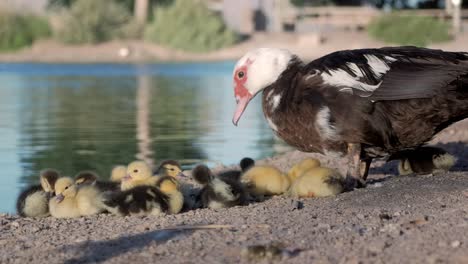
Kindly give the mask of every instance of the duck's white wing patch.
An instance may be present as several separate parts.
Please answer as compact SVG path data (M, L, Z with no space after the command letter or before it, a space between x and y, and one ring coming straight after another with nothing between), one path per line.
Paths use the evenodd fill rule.
M356 89L365 93L361 96L370 96L372 92L380 86L381 82L375 85L368 84L364 82L359 81L359 77L354 77L344 70L340 69L335 70L330 70L329 73L323 72L321 75L323 82L328 85L339 87L341 92L350 92L350 89Z
M331 124L330 117L331 117L329 108L325 106L320 109L317 114L315 124L318 131L322 139L329 140L336 140L338 136L338 134L335 126Z

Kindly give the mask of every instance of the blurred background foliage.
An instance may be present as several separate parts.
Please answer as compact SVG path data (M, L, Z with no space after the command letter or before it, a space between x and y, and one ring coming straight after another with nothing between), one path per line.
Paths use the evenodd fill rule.
M33 15L25 15L17 14L5 11L1 11L0 14L0 51L9 51L18 49L30 45L35 41L39 39L49 37L51 33L47 19Z
M166 7L155 8L154 20L147 26L145 33L145 39L152 42L168 46L173 48L195 52L203 52L218 49L235 43L236 39L235 33L227 28L223 22L222 18L212 12L206 7L194 1L188 0L175 0L173 4Z
M61 13L59 18L62 26L56 31L56 37L64 43L78 44L87 43L97 43L119 38L124 37L125 28L130 22L132 18L131 13L121 4L113 0L78 0L73 2L69 9Z
M119 39L140 39L175 49L193 52L207 52L232 45L240 40L239 35L227 27L222 17L217 13L207 8L201 1L189 0L146 0L148 5L146 23L138 23L133 13L138 0L49 0L48 4L51 16L47 17L40 17L32 15L11 13L6 11L0 12L0 51L9 51L32 45L36 40L52 36L57 40L64 43L73 44L99 43ZM448 23L428 17L399 16L394 13L382 16L373 21L368 28L370 35L375 38L393 44L415 45L422 46L437 42L445 41L450 39ZM291 3L299 7L306 6L321 6L325 5L344 6L370 5L387 10L392 10L414 8L442 8L444 0L422 0L418 1L402 0L290 0ZM468 0L463 2L468 5Z
M406 15L399 15L397 12L379 17L372 22L368 27L369 34L374 37L387 43L402 45L426 46L432 43L436 43L450 40L450 25L446 22L430 17L426 17Z

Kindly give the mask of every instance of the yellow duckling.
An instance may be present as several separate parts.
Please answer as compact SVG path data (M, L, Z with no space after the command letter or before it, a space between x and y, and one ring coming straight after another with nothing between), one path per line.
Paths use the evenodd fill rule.
M78 188L74 183L73 179L68 177L62 177L64 178L59 178L55 184L55 188L56 196L50 200L49 205L50 212L53 217L60 218L69 218L96 214L101 212L105 209L102 203L102 198L100 192L94 186L88 185Z
M91 185L95 186L98 190L102 192L109 191L116 191L120 189L120 185L118 182L106 181L102 181L97 179L99 178L97 174L91 171L80 171L75 177L75 184L79 187L83 186L84 185Z
M328 168L320 167L316 167L306 171L293 182L288 192L289 195L295 197L319 197L332 196L340 193L344 191L347 183L346 181L338 171Z
M160 177L156 185L160 190L163 193L168 196L169 200L169 213L173 214L177 214L178 213L182 210L184 203L184 196L180 190L179 189L179 183L174 177L168 176L162 176L164 177Z
M419 174L427 174L443 172L450 170L455 164L457 160L454 156L448 153L444 150L436 147L425 146L412 150L404 151L404 152L397 154L400 160L398 168L400 175Z
M292 183L295 180L305 172L309 170L310 169L320 167L321 165L320 161L316 159L312 158L306 158L301 161L293 166L289 171L288 173L288 177Z
M151 169L148 164L143 161L134 161L127 166L126 176L122 178L121 187L122 191L128 190L137 186L155 186L158 179L158 177L153 177Z
M264 196L277 195L282 194L287 191L290 185L290 181L288 177L278 169L272 166L264 165L260 166L253 165L245 171L241 177L241 181L246 187L249 193L254 196L260 197ZM241 160L241 164L243 163Z
M122 165L114 166L111 172L110 181L120 183L125 176L126 176L127 172L127 167Z
M45 217L49 215L49 202L50 198L54 195L54 187L55 183L59 177L59 173L52 169L47 169L40 172L40 185L34 185L29 187L21 192L17 200L16 206L18 214L23 217Z

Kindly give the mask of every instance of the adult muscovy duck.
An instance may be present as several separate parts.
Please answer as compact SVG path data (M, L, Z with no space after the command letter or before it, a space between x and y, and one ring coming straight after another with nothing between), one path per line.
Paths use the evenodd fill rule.
M265 117L271 128L277 135L291 145L302 151L342 156L347 154L350 161L349 175L365 181L372 158L386 157L403 150L418 148L428 141L437 133L451 124L468 117L468 52L447 52L439 50L411 47L386 47L378 49L365 49L337 51L306 64L295 55L284 49L262 48L250 51L237 62L234 71L234 90L237 106L232 122L236 125L251 99L263 90L263 109Z

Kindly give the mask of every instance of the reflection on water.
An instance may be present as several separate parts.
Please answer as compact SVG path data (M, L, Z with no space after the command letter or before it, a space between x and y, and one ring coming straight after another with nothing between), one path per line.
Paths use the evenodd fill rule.
M199 160L235 164L244 156L260 158L274 154L274 146L278 144L263 118L259 97L250 105L238 128L232 125L231 120L234 109L231 73L234 64L230 63L136 65L114 64L0 64L0 132L1 136L0 153L1 182L0 189L0 212L13 212L15 199L20 189L26 185L37 181L37 174L40 169L48 167L56 168L66 175L72 176L81 170L96 170L102 177L106 177L114 164L125 164L137 158L156 164L163 159L170 158L186 161L187 169Z

